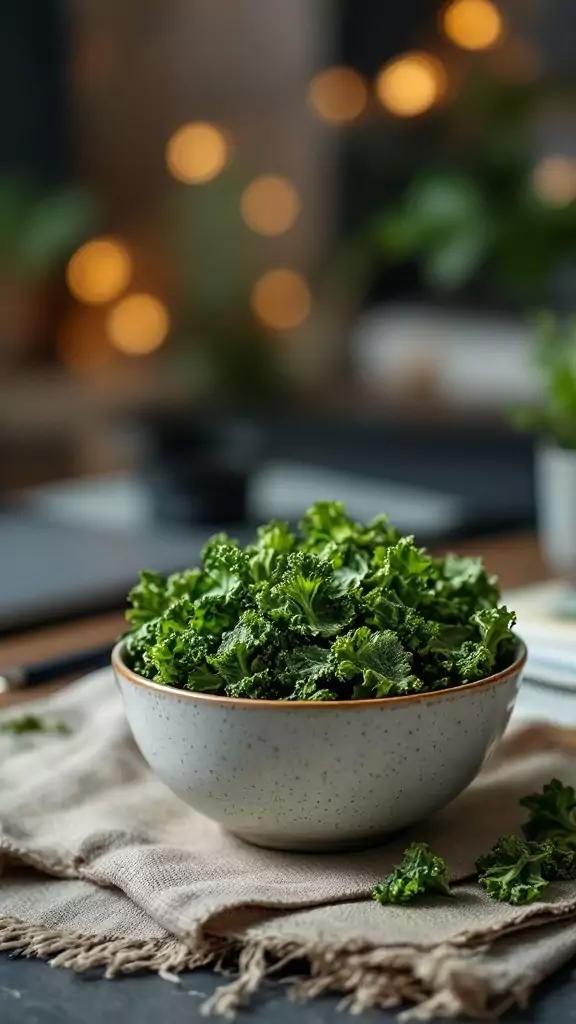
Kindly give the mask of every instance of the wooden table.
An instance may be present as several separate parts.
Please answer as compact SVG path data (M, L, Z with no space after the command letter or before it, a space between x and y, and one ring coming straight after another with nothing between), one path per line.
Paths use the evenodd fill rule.
M119 611L69 622L12 636L0 638L0 672L12 666L44 660L64 653L87 649L112 642L125 627L123 612ZM540 555L535 537L531 534L523 534L463 542L452 546L460 554L480 554L484 559L488 570L499 575L503 588L508 589L544 580L549 575ZM56 688L59 683L29 692L0 696L0 706L32 698Z

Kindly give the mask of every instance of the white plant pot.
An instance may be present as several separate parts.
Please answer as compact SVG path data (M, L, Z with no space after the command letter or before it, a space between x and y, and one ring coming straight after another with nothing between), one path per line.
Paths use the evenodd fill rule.
M538 527L540 542L545 557L551 568L559 575L576 583L576 451L549 445L542 445L536 452L536 498Z

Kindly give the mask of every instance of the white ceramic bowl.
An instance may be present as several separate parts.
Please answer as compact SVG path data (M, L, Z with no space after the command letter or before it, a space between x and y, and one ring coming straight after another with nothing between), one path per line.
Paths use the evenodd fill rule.
M409 825L450 803L472 780L507 725L512 710L526 656L525 646L519 641L517 659L508 669L484 680L443 691L397 698L335 702L293 702L235 699L184 691L150 682L128 669L122 659L122 642L113 651L113 664L134 738L151 768L178 796L243 839L262 846L290 850L329 850L373 844L385 835Z

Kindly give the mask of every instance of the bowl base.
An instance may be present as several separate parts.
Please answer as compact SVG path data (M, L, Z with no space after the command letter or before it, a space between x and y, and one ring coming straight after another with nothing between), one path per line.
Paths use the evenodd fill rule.
M340 839L336 837L331 839L311 838L284 838L263 833L245 833L236 830L231 833L237 838L251 845L267 849L298 853L334 853L360 850L379 846L395 837L400 830Z

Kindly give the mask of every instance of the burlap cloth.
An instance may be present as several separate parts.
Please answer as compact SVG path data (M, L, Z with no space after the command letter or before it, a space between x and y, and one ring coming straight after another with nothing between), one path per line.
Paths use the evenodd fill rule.
M508 739L472 787L443 812L383 847L353 854L305 855L263 851L239 842L180 802L147 770L131 738L110 671L92 675L53 697L26 705L28 710L66 720L72 735L0 735L0 949L16 949L78 971L102 965L107 976L148 968L165 974L225 959L238 966L238 974L219 988L208 1009L231 1013L267 976L293 960L291 987L304 998L332 989L345 994L352 1009L415 1004L409 1012L424 1017L498 1011L516 1001L523 1003L537 984L576 952L576 882L550 885L545 901L523 908L490 901L471 879L475 858L501 834L518 830L524 816L517 799L554 776L576 784L576 745L573 734L548 727L532 727ZM409 839L424 840L448 860L456 898L435 897L409 907L380 907L368 898L373 884L390 869ZM15 710L4 710L0 718L13 717Z

